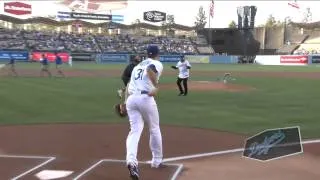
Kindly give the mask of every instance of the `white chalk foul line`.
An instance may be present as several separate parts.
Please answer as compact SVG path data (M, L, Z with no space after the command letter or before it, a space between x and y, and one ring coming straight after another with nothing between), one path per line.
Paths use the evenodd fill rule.
M12 180L19 180L17 179L21 178L26 175L39 168L43 166L56 159L55 157L48 157L49 159L42 163L34 167L27 171L26 171L23 173L11 179ZM36 159L43 159L43 157L39 158Z
M172 166L177 168L176 170L170 179L171 180L176 180L183 168L183 164L165 164L168 166ZM108 159L104 159L105 162L115 162L122 163L126 163L126 160L122 160ZM149 164L151 163L143 162L139 162L139 164Z
M320 139L314 139L316 140L312 140L302 141L302 144L311 144L320 143Z
M95 163L87 169L85 170L77 176L73 179L75 180L78 180L79 179L87 173L96 167L104 161L102 160L99 161Z
M103 159L95 163L87 169L85 170L73 179L75 180L79 180L81 178L90 171L97 167L99 165L104 162L109 162L122 163L126 163L126 160L109 159ZM165 164L168 166L172 166L177 167L176 171L175 172L171 178L169 179L172 180L176 180L179 174L182 170L183 168L183 164ZM143 162L137 162L140 164L149 164L151 163Z
M8 155L0 154L0 158L14 158L29 159L49 159L53 157L43 156L36 156L20 155Z
M233 149L221 151L218 151L206 153L202 153L190 155L174 157L170 158L167 158L163 159L163 162L170 162L174 161L185 160L199 158L212 156L221 155L227 154L240 152L244 151L244 148L236 148L238 149ZM320 143L320 139L315 139L317 140L310 140L302 141L302 144L307 144ZM146 161L146 163L151 163L151 161Z
M183 164L179 164L178 167L178 168L173 175L171 179L172 180L176 180L180 174L183 168Z
M181 160L191 159L204 157L220 155L225 154L240 152L244 150L243 148L237 148L239 149L234 149L221 151L205 153L196 154L192 155L183 156L168 158L163 159L163 162L169 162ZM152 161L147 161L150 162Z

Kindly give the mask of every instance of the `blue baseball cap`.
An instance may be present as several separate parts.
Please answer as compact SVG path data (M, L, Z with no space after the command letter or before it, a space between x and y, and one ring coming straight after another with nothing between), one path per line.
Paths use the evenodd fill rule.
M154 45L149 45L147 49L147 54L150 55L158 55L159 54L159 50L158 46Z

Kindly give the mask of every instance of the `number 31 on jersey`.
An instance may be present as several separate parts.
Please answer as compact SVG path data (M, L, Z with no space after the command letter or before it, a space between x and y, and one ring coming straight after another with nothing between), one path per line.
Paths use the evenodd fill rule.
M137 69L137 73L135 77L135 80L142 80L144 70L142 69Z

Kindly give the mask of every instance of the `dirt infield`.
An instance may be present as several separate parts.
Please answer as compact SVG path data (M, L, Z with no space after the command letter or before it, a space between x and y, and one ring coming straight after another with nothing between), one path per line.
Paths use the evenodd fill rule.
M232 154L210 157L205 159L192 161L184 162L185 167L189 169L189 170L183 173L178 179L181 180L192 180L201 178L201 180L210 180L214 179L221 180L299 180L303 179L310 180L317 180L320 176L320 172L318 171L320 164L320 158L311 155L307 153L302 155L292 156L290 157L264 163L247 159L241 157L241 154L237 153ZM203 177L204 173L208 176Z
M0 169L1 177L10 178L16 177L22 174L21 179L26 180L36 180L35 175L43 170L54 170L73 171L71 175L62 179L79 179L98 180L102 179L119 180L129 180L127 171L124 161L116 162L125 158L125 141L129 128L127 123L121 124L66 124L44 125L16 126L0 126L0 138L1 148L6 155L2 155L0 155ZM184 168L178 179L183 180L199 179L204 180L211 180L213 177L220 180L239 179L263 179L274 180L278 179L287 180L302 178L302 176L308 180L312 180L319 176L318 168L320 164L320 148L319 144L304 145L305 154L303 155L289 157L278 160L265 163L258 162L242 158L240 153L236 153L178 161L173 161L168 163L184 164ZM165 158L178 157L195 154L220 151L242 147L245 138L244 136L222 132L193 128L187 128L172 126L162 126L164 146ZM169 180L177 170L178 166L173 165L163 169L156 170L150 168L148 164L141 164L141 175L143 180ZM138 156L140 161L146 161L151 159L151 156L148 145L148 132L145 130L142 137ZM27 172L41 163L46 163L31 171ZM11 157L7 155L24 155L21 157ZM269 170L272 172L272 176L268 175Z
M188 86L191 90L196 91L206 91L219 90L233 92L246 91L253 90L255 89L247 86L225 83L221 82L203 81L190 81L188 84ZM177 89L177 85L173 83L167 84L161 84L160 87L162 89Z
M1 148L6 154L13 155L30 155L37 156L56 157L56 159L25 175L22 179L28 180L34 179L35 174L43 170L65 170L75 172L67 179L72 179L88 168L102 159L125 159L125 140L129 130L128 124L123 124L71 125L73 124L66 125L62 124L54 125L13 126L4 126L0 127L0 136ZM162 126L165 157L173 157L234 148L241 146L244 137L224 132L217 132L209 130L198 129L167 126ZM124 163L114 163L106 161L86 174L80 179L87 179L94 180L107 179L124 180L129 179ZM33 159L19 159L19 166L14 166L18 163L13 160L18 158L10 158L0 157L6 159L5 164L0 163L0 169L3 169L9 163L13 168L4 172L3 176L9 177L18 176L17 172L22 172L38 163L40 159ZM153 170L147 165L141 165L142 175L142 179L149 180L168 180L176 170L176 167L171 167L157 171ZM141 140L139 156L139 160L146 161L151 159L148 143L148 134L145 130ZM222 136L226 141L220 142Z

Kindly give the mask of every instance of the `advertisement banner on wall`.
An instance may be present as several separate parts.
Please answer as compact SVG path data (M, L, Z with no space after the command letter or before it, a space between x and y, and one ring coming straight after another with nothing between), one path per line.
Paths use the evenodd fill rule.
M210 63L217 64L234 64L238 63L238 56L210 56Z
M128 4L128 0L59 0L57 3L61 5L66 6L70 9L83 12L88 12L95 13L102 12L107 12L111 10L118 10L126 8Z
M262 65L281 65L280 60L280 56L278 55L260 55L256 56L256 57L254 61L254 63Z
M124 63L129 61L129 55L127 54L102 54L100 57L100 62L104 63L105 62L117 62Z
M198 55L200 56L196 55L189 55L185 56L186 61L187 60L191 63L209 63L210 61L210 56L204 56Z
M15 15L27 15L32 13L32 9L31 5L20 2L6 2L8 3L4 3L4 12Z
M70 17L76 19L82 19L97 20L111 21L112 20L112 16L107 14L94 14L82 13L78 13L72 12Z
M174 63L172 62L176 63L181 60L183 56L179 55L161 55L160 57L160 61L163 62L170 62Z
M306 55L289 55L285 56L280 56L280 63L286 65L286 64L295 65L304 65L308 64L308 56Z
M316 64L320 63L320 55L313 55L312 54L311 59L312 64Z
M42 54L46 54L45 55L49 61L50 62L54 62L56 58L55 54L52 52L33 52L32 55L32 60L35 61L40 61L40 60L42 56ZM61 58L64 63L67 63L69 61L69 57L70 57L69 53L63 52L61 52L57 54L61 57Z
M75 19L71 17L71 13L73 12L68 12L58 11L57 14L57 18L59 18L60 20L64 20ZM112 15L112 22L123 22L124 20L124 16L122 15L116 15L112 14L111 17Z
M29 55L28 51L0 51L0 61L7 61L12 57L17 61L28 61L29 57Z
M95 58L96 54L92 53L71 53L72 59L74 61L94 61L96 57Z
M158 11L148 11L143 13L143 18L145 21L154 22L161 22L166 20L166 13Z

